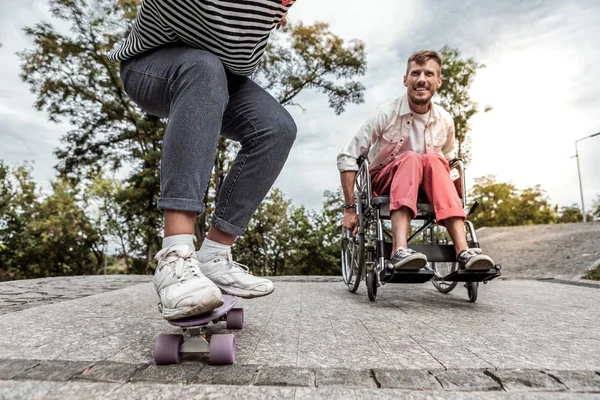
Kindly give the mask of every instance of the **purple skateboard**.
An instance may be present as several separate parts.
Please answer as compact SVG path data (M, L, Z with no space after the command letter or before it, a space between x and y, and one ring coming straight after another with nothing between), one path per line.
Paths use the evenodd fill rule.
M217 323L221 321L226 321L227 329L243 329L243 308L233 308L236 303L236 297L229 295L223 295L224 301L223 305L209 313L178 320L166 321L175 326L180 327L184 332L188 332L190 336L184 339L184 334L160 334L155 344L154 358L157 365L172 364L179 364L183 353L209 353L210 364L234 364L236 359L235 338L234 334L216 334L211 336L210 345L205 338L206 327L210 322Z

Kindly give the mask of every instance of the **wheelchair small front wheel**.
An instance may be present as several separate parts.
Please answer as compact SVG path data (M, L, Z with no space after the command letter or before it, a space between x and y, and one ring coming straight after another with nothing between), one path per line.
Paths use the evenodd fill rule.
M377 294L377 280L376 271L372 269L372 270L368 271L366 277L366 281L368 296L370 301L375 301Z
M469 299L470 302L476 302L478 294L478 292L479 282L468 282L464 285L466 286Z
M437 276L438 275L442 276L446 276L453 272L457 271L458 267L457 262L431 262L431 268L437 275L434 275L431 281L435 288L440 292L445 294L449 293L457 286L458 282L445 281Z
M348 286L350 292L355 293L359 286L363 276L365 267L365 247L364 234L359 233L354 238L347 229L343 228L342 239L342 270L344 283Z

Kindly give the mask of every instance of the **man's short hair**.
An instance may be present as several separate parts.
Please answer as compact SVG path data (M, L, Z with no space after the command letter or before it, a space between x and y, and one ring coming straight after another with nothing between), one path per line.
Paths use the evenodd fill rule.
M436 51L432 50L421 50L412 54L409 58L407 64L407 73L408 75L409 66L412 61L421 66L425 64L430 59L434 60L440 67L440 76L441 72L442 61L440 55Z

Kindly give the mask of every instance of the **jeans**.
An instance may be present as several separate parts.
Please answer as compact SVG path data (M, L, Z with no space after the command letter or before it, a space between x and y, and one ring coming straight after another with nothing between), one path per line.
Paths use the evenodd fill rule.
M135 103L148 113L168 119L162 147L159 209L204 212L203 200L214 163L219 135L240 143L241 147L222 185L211 224L224 232L239 236L243 233L252 216L276 180L286 160L296 136L296 126L291 116L280 103L248 77L235 75L227 71L218 57L208 51L182 46L170 46L151 51L121 62L120 73L125 90Z

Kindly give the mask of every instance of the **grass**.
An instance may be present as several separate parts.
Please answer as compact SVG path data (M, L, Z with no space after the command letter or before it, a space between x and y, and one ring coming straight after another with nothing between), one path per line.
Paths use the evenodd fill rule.
M600 281L600 263L598 263L595 267L587 272L586 275L584 275L583 279L594 280Z

